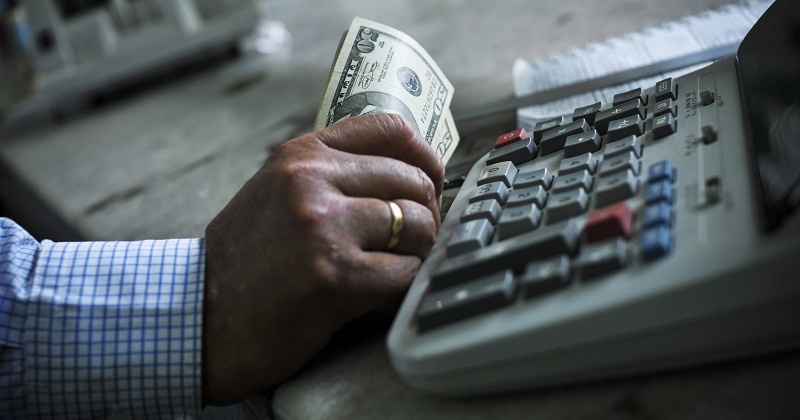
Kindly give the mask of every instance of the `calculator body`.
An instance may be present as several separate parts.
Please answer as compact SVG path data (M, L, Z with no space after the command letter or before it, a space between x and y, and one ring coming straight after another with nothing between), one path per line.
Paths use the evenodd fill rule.
M387 342L391 362L404 381L417 388L441 394L470 395L580 382L688 366L797 347L800 341L800 218L796 213L783 218L778 226L767 226L762 207L764 190L743 96L737 57L731 57L669 81L671 126L665 132L656 121L665 86L657 84L634 92L643 106L641 132L608 133L618 126L604 127L599 148L592 153L591 183L581 185L585 198L581 211L553 212L570 188L555 192L553 187L563 175L576 174L565 162L587 162L578 151L564 152L574 138L545 147L549 134L521 132L538 146L531 160L508 153L509 161L497 160L498 149L508 148L499 137L496 148L477 161L467 175L441 227L436 245L423 263L393 323ZM553 175L543 203L525 204L527 227L502 231L502 225L521 204L508 205L518 178L546 170ZM481 200L479 189L498 181L510 191L493 216L489 209L490 228L482 221L469 234L481 238L478 245L455 246L464 224L481 218L470 214ZM616 172L605 173L621 141L626 147L625 174L615 181L627 184L628 193L602 195ZM486 179L494 167L507 178ZM574 122L571 114L557 120L562 127ZM617 104L602 104L602 109L612 113ZM559 280L541 280L557 271Z

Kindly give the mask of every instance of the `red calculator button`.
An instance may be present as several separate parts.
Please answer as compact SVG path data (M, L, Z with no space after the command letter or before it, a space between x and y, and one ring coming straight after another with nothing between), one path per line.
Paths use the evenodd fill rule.
M523 127L518 129L502 135L498 137L496 141L495 148L498 148L522 139L529 138L530 136Z
M620 236L630 240L632 228L633 215L629 207L625 201L617 204L596 210L590 214L585 226L586 242L591 243Z

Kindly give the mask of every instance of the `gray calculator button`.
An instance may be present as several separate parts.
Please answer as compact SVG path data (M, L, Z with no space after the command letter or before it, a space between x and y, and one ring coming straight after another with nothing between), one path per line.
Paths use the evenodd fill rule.
M542 226L532 233L519 235L503 241L499 241L480 249L444 260L435 271L431 279L431 289L437 290L481 276L502 270L509 269L522 272L527 263L534 260L543 259L563 254L574 255L577 250L581 232L578 222L574 218L560 223L548 226Z
M599 176L606 176L618 172L628 170L632 171L635 175L639 174L641 166L640 162L633 152L629 152L626 154L622 154L612 158L605 159L600 163Z
M629 198L636 194L638 187L638 182L632 171L628 170L624 172L620 172L609 176L602 177L597 183L596 192L596 204L597 208L603 207Z
M644 132L645 124L643 119L637 114L609 122L609 125L607 131L607 136L609 143L631 135L641 136Z
M533 203L540 208L544 207L547 199L547 193L544 187L540 185L532 187L515 189L511 192L506 205L510 207L529 203Z
M532 132L532 138L534 138L535 143L539 144L542 137L543 133L556 127L558 127L568 122L564 116L560 116L552 119L548 120L541 121L536 123Z
M481 172L477 181L477 185L482 185L493 182L501 181L506 184L507 187L511 187L517 175L517 171L516 167L512 162L504 161L484 167Z
M514 184L514 188L524 188L539 185L543 186L545 189L549 189L554 178L554 174L547 167L539 170L524 172L520 172L516 178Z
M547 223L551 224L582 214L587 210L589 198L587 194L583 188L577 188L563 193L551 195L547 207Z
M674 100L676 99L677 95L677 85L672 78L668 78L658 82L655 87L655 97L656 101L662 101L668 98Z
M570 258L566 254L544 260L529 263L525 269L524 273L519 280L522 290L524 298L530 298L566 286L570 281L571 277Z
M493 225L486 219L479 219L460 224L454 231L447 245L446 250L447 256L451 257L457 255L478 249L487 245L489 242L493 233Z
M594 124L595 115L600 111L601 107L601 102L597 102L587 106L580 107L575 109L572 116L573 121L583 118L590 124Z
M543 133L539 144L541 155L546 155L563 149L568 136L585 132L591 129L585 119L580 119L547 131Z
M629 152L633 152L638 159L642 156L642 145L636 136L631 135L629 136L607 144L606 143L603 157L605 159Z
M596 130L592 129L583 133L568 136L565 142L564 149L564 155L568 158L591 152L595 152L599 150L602 142L602 138Z
M670 97L658 102L654 106L654 117L662 115L668 113L672 115L673 117L677 116L677 105L673 103L673 101Z
M498 239L503 240L533 230L538 226L541 218L541 210L533 203L516 207L510 207L505 209L498 222Z
M492 224L496 223L502 211L501 205L495 199L491 199L487 200L484 200L471 203L466 207L462 213L460 220L463 223L471 220L488 219Z
M577 172L585 170L592 174L594 173L597 166L597 160L592 153L585 153L581 155L564 159L560 162L559 169L559 175L562 175Z
M637 115L644 119L646 112L644 105L637 99L635 100L629 101L598 112L595 118L595 128L600 134L605 134L609 127L610 122L632 116Z
M505 203L508 198L510 192L507 186L501 181L491 183L482 185L475 188L469 199L469 203L490 199L496 199L501 205Z
M670 113L666 113L661 115L654 117L652 121L652 130L654 139L659 139L675 133L677 129L677 122L675 118Z
M529 137L509 144L496 149L490 152L486 162L488 164L493 164L505 161L510 161L517 165L531 160L536 156L538 149L532 138Z
M434 292L424 298L417 316L417 323L420 332L433 328L483 313L510 304L515 299L516 284L512 270L504 270L472 280L461 285Z
M578 172L564 175L560 175L554 179L552 190L557 193L582 188L587 191L591 191L593 183L592 175L586 169Z
M582 277L585 279L591 279L614 271L625 267L629 261L628 243L622 237L617 237L606 241L589 244L584 246L581 252L577 262L582 271Z
M626 102L632 100L637 100L646 106L647 102L648 96L642 92L641 86L632 90L618 94L614 95L612 102L615 106Z

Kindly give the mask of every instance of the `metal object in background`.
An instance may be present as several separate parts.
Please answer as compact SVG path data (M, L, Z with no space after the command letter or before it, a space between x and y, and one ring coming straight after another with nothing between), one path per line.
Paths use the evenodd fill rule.
M32 50L27 53L34 72L30 94L10 106L5 116L6 124L56 110L66 110L80 105L93 94L114 89L121 84L184 64L188 61L223 52L235 47L240 39L253 31L259 23L260 16L257 0L22 0L16 5L24 19L22 23L30 38Z

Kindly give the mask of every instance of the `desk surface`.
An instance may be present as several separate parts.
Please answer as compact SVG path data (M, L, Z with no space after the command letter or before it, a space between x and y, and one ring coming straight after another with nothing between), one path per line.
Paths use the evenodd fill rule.
M62 119L0 132L0 162L5 179L0 181L0 189L20 217L40 213L31 207L45 203L54 219L64 222L48 237L106 240L201 236L207 223L281 142L310 130L339 38L355 14L382 22L404 31L420 42L437 61L455 86L454 111L512 96L511 67L516 57L541 57L704 10L735 0L700 0L672 2L637 0L582 1L542 0L534 4L512 0L428 2L351 0L339 2L273 0L268 2L272 18L285 24L292 37L291 45L280 53L264 56L249 53L220 65L205 66L181 77L154 84L98 108ZM515 417L532 418L708 418L779 417L800 411L800 355L792 354L638 378L467 401L444 400L418 393L402 384L390 368L383 345L384 326L371 327L325 353L275 391L274 413L289 418L417 417L454 418ZM21 223L45 230L49 225L31 216ZM229 418L242 410L214 414L208 417Z

